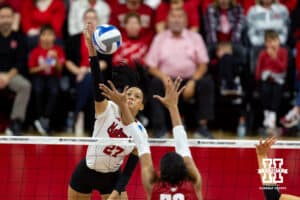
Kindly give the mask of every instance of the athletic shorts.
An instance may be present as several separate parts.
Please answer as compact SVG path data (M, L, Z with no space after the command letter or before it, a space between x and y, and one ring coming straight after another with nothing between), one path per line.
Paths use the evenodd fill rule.
M85 158L80 161L80 162L77 166L71 177L70 184L71 188L78 192L82 193L87 194L91 193L94 190L98 190L102 195L106 194L110 194L113 190L117 180L121 174L120 170L116 171L117 172L105 173L98 172L87 167Z

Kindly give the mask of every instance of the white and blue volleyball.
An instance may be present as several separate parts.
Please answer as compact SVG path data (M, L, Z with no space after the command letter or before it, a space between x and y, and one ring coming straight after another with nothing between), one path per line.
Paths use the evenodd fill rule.
M99 53L104 54L112 54L121 46L122 40L121 34L119 30L114 26L113 25L103 24L104 25L97 26L93 34L93 36L92 40L95 48Z

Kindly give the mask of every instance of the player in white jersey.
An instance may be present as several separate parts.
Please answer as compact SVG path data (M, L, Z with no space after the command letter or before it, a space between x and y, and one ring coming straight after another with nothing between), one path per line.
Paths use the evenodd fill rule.
M92 190L98 190L101 194L101 198L104 200L122 199L128 199L125 188L133 172L138 161L137 153L133 146L121 146L117 144L112 145L89 145L86 156L78 165L72 175L68 191L68 200L85 200L90 199ZM104 79L99 67L99 61L95 50L91 41L91 35L94 29L91 24L88 24L85 33L85 39L87 44L90 60L91 70L94 78L95 102L95 106L96 120L94 126L93 137L110 138L127 138L130 134L124 130L124 127L130 123L122 115L123 104L115 104L120 100L107 95L105 92L108 88L103 85ZM113 89L114 93L117 93L116 97L124 96L126 109L129 109L133 116L136 116L144 107L143 103L144 97L142 90L137 87L125 87L122 93L118 92L109 80L109 84ZM141 123L137 122L139 125L140 133L147 137L147 134L145 129ZM123 170L121 172L120 167L126 155L129 155L127 162ZM108 101L105 96L112 100L114 101ZM101 89L98 86L102 84Z

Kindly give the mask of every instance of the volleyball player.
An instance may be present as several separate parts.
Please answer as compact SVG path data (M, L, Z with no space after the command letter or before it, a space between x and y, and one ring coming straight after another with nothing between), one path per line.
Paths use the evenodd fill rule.
M134 122L134 118L129 110L126 111L126 106L121 106L125 108L123 113L130 123L130 125L126 126L125 130L130 133L136 143L141 163L142 177L142 182L147 194L147 198L153 200L196 200L194 199L202 200L201 183L201 176L193 160L188 144L187 135L181 121L177 104L179 96L184 88L179 89L182 79L177 78L174 83L170 79L166 87L165 97L153 96L157 99L167 108L170 114L172 122L176 153L174 152L168 153L164 155L160 162L160 176L157 175L154 169L149 146L147 139L140 133L139 124ZM102 84L101 88L107 97L111 99L118 99L115 89L110 89Z
M276 184L275 184L269 183L271 184L265 184L263 185L264 193L266 200L300 200L300 197L295 196L287 194L281 194ZM268 138L264 141L263 142L261 138L259 144L256 145L256 151L259 169L263 169L263 159L269 158L268 157L268 152L272 145L276 142L276 138L274 137L270 137L272 138ZM263 174L261 174L261 180L263 180ZM268 177L271 177L271 173L270 176Z
M122 199L123 200L128 199L125 189L126 186L138 161L137 152L133 150L134 146L121 146L117 144L108 146L100 145L92 145L88 146L86 156L77 166L71 178L68 190L68 200L85 200L90 199L92 190L98 190L101 194L101 198L104 200ZM99 88L97 84L104 83L104 79L99 67L99 61L97 57L97 54L90 39L94 29L91 24L88 24L85 30L85 39L87 44L89 55L91 69L94 81L95 105L96 120L94 126L93 137L112 138L126 138L130 134L123 128L129 124L124 117L122 110L125 104L132 116L136 116L139 111L143 109L143 93L138 87L125 88L122 95L126 96L126 101L122 102L124 104L116 104L112 101L107 101ZM120 166L124 158L124 157L129 154L129 156L125 167L121 173ZM137 122L145 138L147 134L143 126L138 122ZM112 100L118 102L117 98ZM110 81L109 85L113 85Z

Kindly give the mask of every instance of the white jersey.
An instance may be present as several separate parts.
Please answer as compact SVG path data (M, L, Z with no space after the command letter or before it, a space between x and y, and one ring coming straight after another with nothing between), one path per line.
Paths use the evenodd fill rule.
M87 150L86 159L86 163L89 168L104 173L113 172L117 171L122 163L125 156L131 153L134 147L132 146L108 145L109 146L101 145L89 145ZM130 134L123 131L124 126L121 120L119 107L114 103L112 101L108 101L107 107L105 111L100 115L96 116L96 120L94 126L93 137L102 138L127 138ZM141 123L137 122L140 128L144 135L148 135L145 129Z

